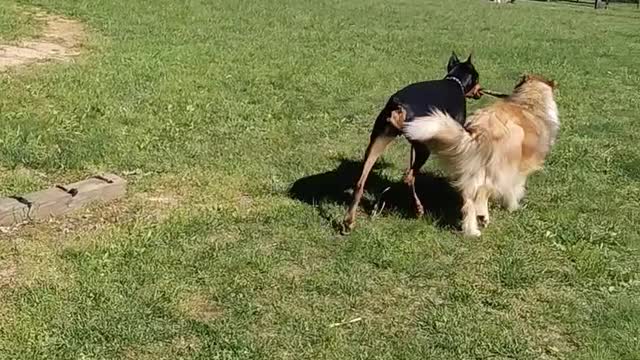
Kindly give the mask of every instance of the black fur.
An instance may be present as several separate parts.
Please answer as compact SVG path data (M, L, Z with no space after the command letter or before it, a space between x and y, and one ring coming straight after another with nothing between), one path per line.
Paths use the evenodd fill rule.
M478 98L481 94L479 83L479 76L472 63L471 55L465 62L461 62L454 52L447 63L447 74L444 79L414 83L400 90L390 97L385 106L376 119L365 154L362 171L354 189L353 199L343 222L343 233L348 233L354 226L358 204L362 198L366 181L372 167L388 145L400 134L404 123L411 121L420 116L428 115L432 111L436 109L446 112L463 125L466 117L466 97L473 97ZM423 144L419 142L413 142L410 160L410 166L405 176L405 183L409 186L416 212L420 217L424 212L424 208L415 188L415 177L430 155L429 149Z
M450 115L462 125L466 118L466 96L479 82L479 75L472 63L472 56L462 63L454 52L450 57L447 67L447 75L442 79L414 83L407 86L392 95L376 120L373 133L382 132L388 125L387 121L392 111L402 107L406 112L406 122L412 121L416 117L429 115L433 109L442 110ZM459 80L460 84L454 80L449 78L455 78Z

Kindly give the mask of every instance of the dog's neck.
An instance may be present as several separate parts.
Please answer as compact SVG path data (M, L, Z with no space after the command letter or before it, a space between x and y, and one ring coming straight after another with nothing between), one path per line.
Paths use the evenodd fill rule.
M542 84L525 84L515 89L509 97L509 100L515 102L519 103L523 105L532 106L547 106L550 102L554 102L553 94L552 90L545 88Z
M462 83L458 78L452 76L448 76L444 78L447 80L452 80L456 82L460 87L464 95L465 93L466 95L465 89Z
M551 145L555 140L559 126L558 108L554 98L553 90L541 84L527 84L515 89L513 93L509 96L507 100L521 105L529 109L533 115L543 119L550 124L551 134Z

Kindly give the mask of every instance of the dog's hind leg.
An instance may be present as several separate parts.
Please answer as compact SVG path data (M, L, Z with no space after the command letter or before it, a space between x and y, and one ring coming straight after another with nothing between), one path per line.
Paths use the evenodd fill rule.
M424 214L424 208L417 194L415 184L415 179L423 165L426 163L430 155L430 151L424 144L418 143L413 143L412 145L410 159L410 164L403 181L408 185L411 194L412 200L417 216L420 217Z
M375 131L372 133L370 142L365 153L362 171L359 179L354 190L353 199L343 222L343 232L347 233L352 230L355 224L355 220L358 206L364 192L364 187L368 176L373 166L379 157L390 143L395 139L396 133L390 128L386 128L384 131L380 132Z
M503 196L504 206L509 212L513 212L519 209L521 201L525 194L525 189L526 177L519 177L515 180L511 189Z
M477 222L480 227L484 228L489 225L490 220L488 206L488 202L490 194L489 189L485 186L481 186L478 190L475 197L475 205Z

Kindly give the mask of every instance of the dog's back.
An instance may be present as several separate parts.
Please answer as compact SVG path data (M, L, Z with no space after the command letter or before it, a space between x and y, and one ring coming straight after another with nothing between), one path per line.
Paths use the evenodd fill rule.
M477 137L484 137L483 142L491 148L495 156L499 156L505 159L517 162L517 167L522 175L526 175L541 168L547 155L555 141L559 125L556 105L553 99L552 89L543 82L530 82L519 88L508 98L500 100L486 108L478 111L468 118L465 128Z
M460 86L455 82L447 79L420 82L409 85L392 95L389 102L391 106L400 105L407 111L406 121L411 121L416 117L425 116L431 113L434 109L438 109L447 113L462 125L466 116L466 107L464 95Z

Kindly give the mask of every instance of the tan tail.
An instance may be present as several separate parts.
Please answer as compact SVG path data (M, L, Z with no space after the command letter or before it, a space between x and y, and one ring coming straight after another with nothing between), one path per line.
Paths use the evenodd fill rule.
M409 140L428 143L431 150L441 161L441 162L455 178L464 177L465 173L473 174L482 170L482 166L486 164L491 152L475 139L457 122L449 115L441 111L434 111L431 115L422 117L416 117L413 121L406 123L403 129L403 133Z
M449 115L441 111L437 110L430 115L416 118L409 122L405 123L403 130L405 136L411 141L428 142L433 142L436 147L447 153L454 152L452 153L465 152L473 142L472 138L464 128Z

